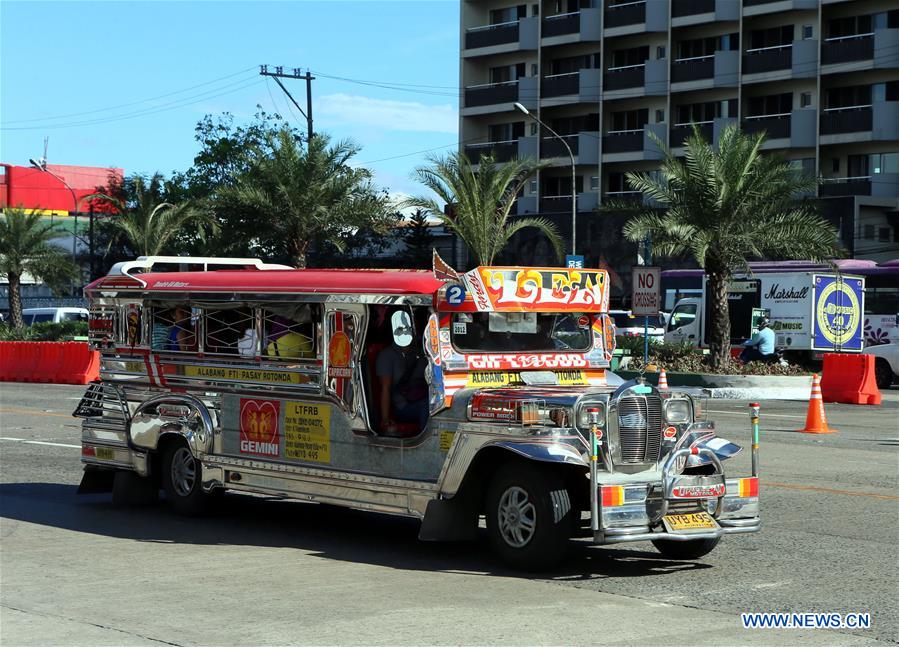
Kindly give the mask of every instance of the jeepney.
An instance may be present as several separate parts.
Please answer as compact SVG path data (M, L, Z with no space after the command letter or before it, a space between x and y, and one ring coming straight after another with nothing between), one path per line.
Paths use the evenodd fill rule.
M605 270L484 266L459 274L435 258L435 271L290 269L250 259L149 257L123 263L84 289L90 304L89 341L101 354L100 379L91 384L74 414L82 418L83 492L112 491L114 500L140 490L163 495L177 513L198 514L211 494L225 490L294 498L421 519L421 540L475 539L483 516L490 545L505 562L526 569L546 567L560 560L571 537L587 537L597 544L650 540L666 556L693 560L711 551L722 536L760 529L756 429L751 476L726 476L722 463L742 448L716 435L714 423L703 419L698 401L684 392L661 391L639 379L610 386L606 376L614 346L614 326L608 314L609 280ZM381 356L390 348L416 357L426 422L386 420L382 409L404 377L387 384Z

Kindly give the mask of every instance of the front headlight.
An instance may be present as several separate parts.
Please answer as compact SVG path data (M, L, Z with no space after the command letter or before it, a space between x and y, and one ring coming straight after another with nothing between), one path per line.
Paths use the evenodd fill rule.
M577 427L581 429L590 429L595 423L597 427L603 428L605 424L605 408L602 403L594 402L589 402L581 405L578 410L577 421Z
M671 399L666 402L665 407L665 418L668 423L679 424L691 422L691 410L690 401L685 399Z

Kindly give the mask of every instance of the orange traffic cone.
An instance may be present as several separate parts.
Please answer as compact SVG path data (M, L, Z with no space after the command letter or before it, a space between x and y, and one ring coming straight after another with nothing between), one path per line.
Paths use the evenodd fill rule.
M666 371L662 368L660 371L658 382L658 390L668 390L668 385Z
M805 428L797 431L802 433L825 434L837 431L828 427L824 407L821 390L819 374L814 374L812 384L810 399L809 401Z

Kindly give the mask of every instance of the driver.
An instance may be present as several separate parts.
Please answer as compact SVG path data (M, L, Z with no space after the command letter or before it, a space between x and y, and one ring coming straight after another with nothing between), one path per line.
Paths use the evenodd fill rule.
M391 319L393 331L392 342L379 353L376 360L376 373L379 385L379 398L381 417L381 429L387 436L395 433L395 423L416 423L420 430L424 428L428 417L427 385L424 377L426 365L425 359L414 350L413 337L407 312L396 311ZM400 318L396 315L407 315Z

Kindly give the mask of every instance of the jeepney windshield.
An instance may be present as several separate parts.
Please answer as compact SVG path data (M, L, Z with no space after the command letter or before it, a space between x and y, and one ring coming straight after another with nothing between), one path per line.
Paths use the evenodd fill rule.
M451 332L453 345L460 351L495 352L528 352L587 351L592 347L591 329L592 317L585 313L485 312L457 313L453 315Z

